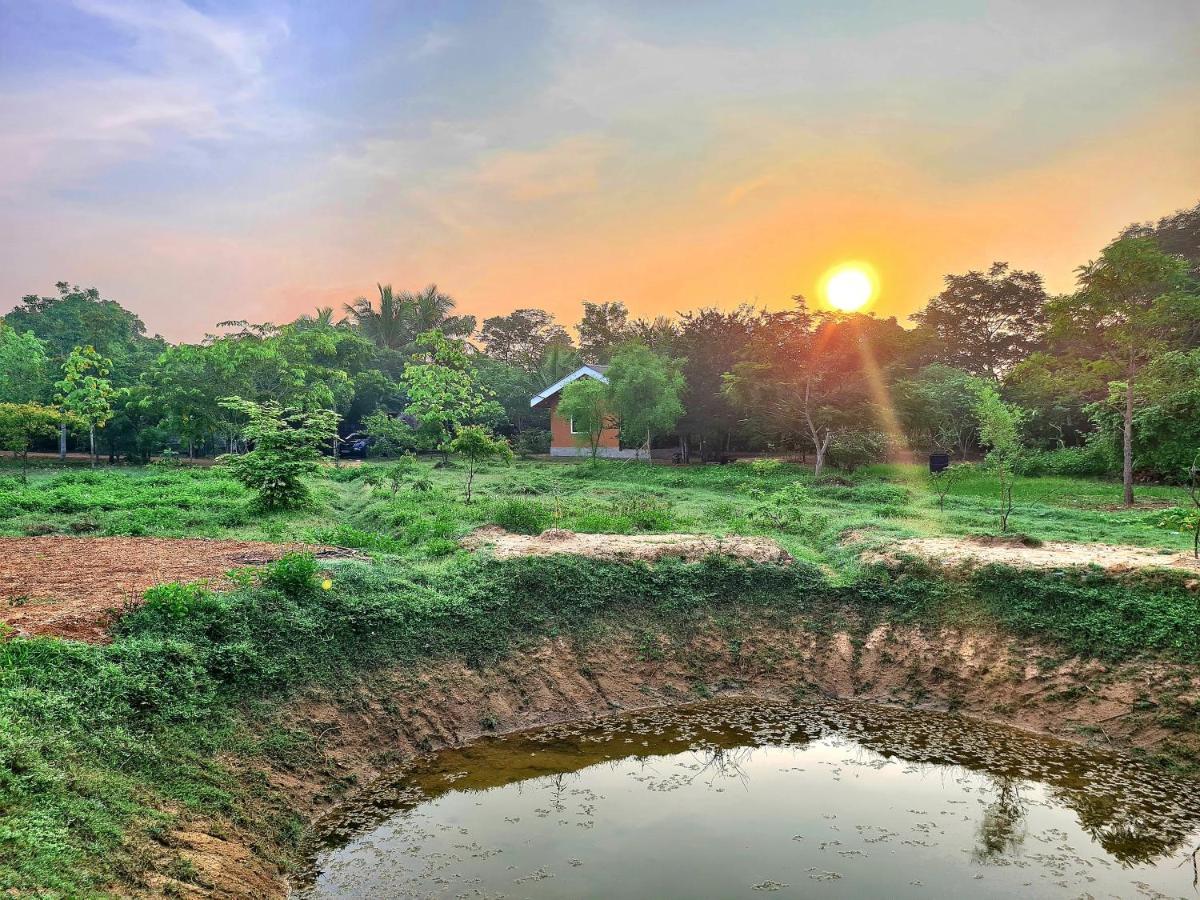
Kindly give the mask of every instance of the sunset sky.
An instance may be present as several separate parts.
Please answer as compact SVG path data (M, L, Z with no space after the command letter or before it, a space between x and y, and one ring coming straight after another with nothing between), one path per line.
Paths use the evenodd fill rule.
M1154 218L1200 201L1200 3L1195 1L909 2L362 3L0 0L0 313L29 293L51 293L57 279L97 286L169 339L198 339L220 319L282 320L374 292L377 280L415 290L432 280L478 317L538 306L573 324L582 300L622 299L636 316L749 301L780 309L796 292L814 296L821 273L845 259L867 259L880 275L877 313L905 317L938 291L942 275L1002 261L1043 272L1052 291L1071 288L1074 270L1129 222Z

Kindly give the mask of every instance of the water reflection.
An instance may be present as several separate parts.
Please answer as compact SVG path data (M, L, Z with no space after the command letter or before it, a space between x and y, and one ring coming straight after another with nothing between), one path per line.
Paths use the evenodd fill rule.
M806 896L1119 896L1193 896L1190 852L1200 841L1200 808L1193 783L1164 775L1125 758L955 717L836 702L801 705L721 701L526 733L423 757L344 815L326 834L303 895L313 897L477 896L722 897L777 891Z

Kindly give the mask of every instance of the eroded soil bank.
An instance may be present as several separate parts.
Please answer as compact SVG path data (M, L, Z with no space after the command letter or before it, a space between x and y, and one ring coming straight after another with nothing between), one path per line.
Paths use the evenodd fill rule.
M1100 746L1147 753L1167 763L1194 760L1200 752L1200 689L1194 668L1157 663L1112 665L1064 658L1048 648L988 631L944 629L935 633L906 625L827 631L799 618L786 628L712 622L682 638L643 628L607 632L584 643L564 638L538 643L495 664L474 669L458 661L377 672L338 694L313 691L280 709L269 727L309 741L285 762L226 760L250 779L265 777L275 791L262 792L263 813L292 811L314 826L344 800L415 754L465 743L483 735L722 695L789 699L819 695L958 712ZM298 864L297 850L264 844L263 837L229 822L194 821L178 829L154 852L158 872L177 871L184 877L155 874L148 883L151 892L198 897L287 896L287 869Z

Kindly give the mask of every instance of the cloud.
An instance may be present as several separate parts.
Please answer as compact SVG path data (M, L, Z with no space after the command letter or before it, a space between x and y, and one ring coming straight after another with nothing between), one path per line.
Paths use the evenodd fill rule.
M62 66L18 80L11 77L0 97L0 196L39 196L78 184L126 161L160 157L182 143L228 141L238 134L294 131L302 121L285 109L276 108L266 93L268 55L289 35L286 23L274 17L251 22L220 20L174 0L146 3L123 0L75 0L78 11L125 35L132 43L117 61L98 54L83 65Z

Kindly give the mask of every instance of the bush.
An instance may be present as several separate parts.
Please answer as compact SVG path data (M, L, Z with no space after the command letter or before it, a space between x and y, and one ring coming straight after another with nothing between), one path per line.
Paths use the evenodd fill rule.
M515 447L519 455L523 458L527 458L533 455L542 455L549 454L551 438L549 431L538 429L526 429L518 436Z
M1102 441L1093 440L1081 447L1066 447L1029 453L1020 461L1019 474L1032 477L1046 476L1069 477L1102 477L1115 474L1118 470L1118 461L1112 448Z
M675 521L672 512L672 503L647 496L624 496L614 500L612 506L613 512L617 518L626 520L634 529L644 531L668 531L675 527Z
M881 461L886 457L889 447L888 435L878 431L868 430L856 430L845 432L839 432L833 438L828 451L830 464L847 472L853 472L860 467Z
M263 583L279 590L291 599L298 599L315 590L318 567L314 555L306 553L288 553L265 569L262 578Z
M513 499L496 503L493 507L490 518L492 523L504 528L509 532L534 535L539 534L549 526L552 520L552 512L547 506L539 502L520 499Z
M753 460L750 464L751 470L755 476L762 477L771 477L777 475L782 470L783 466L781 460L766 458Z
M238 481L256 492L259 505L265 509L292 508L304 505L310 496L302 477L320 471L321 450L331 442L336 434L337 414L327 410L308 412L282 407L272 400L262 404L234 397L221 401L221 406L248 417L249 422L243 429L244 436L254 444L254 449L242 455L226 454L217 459Z

